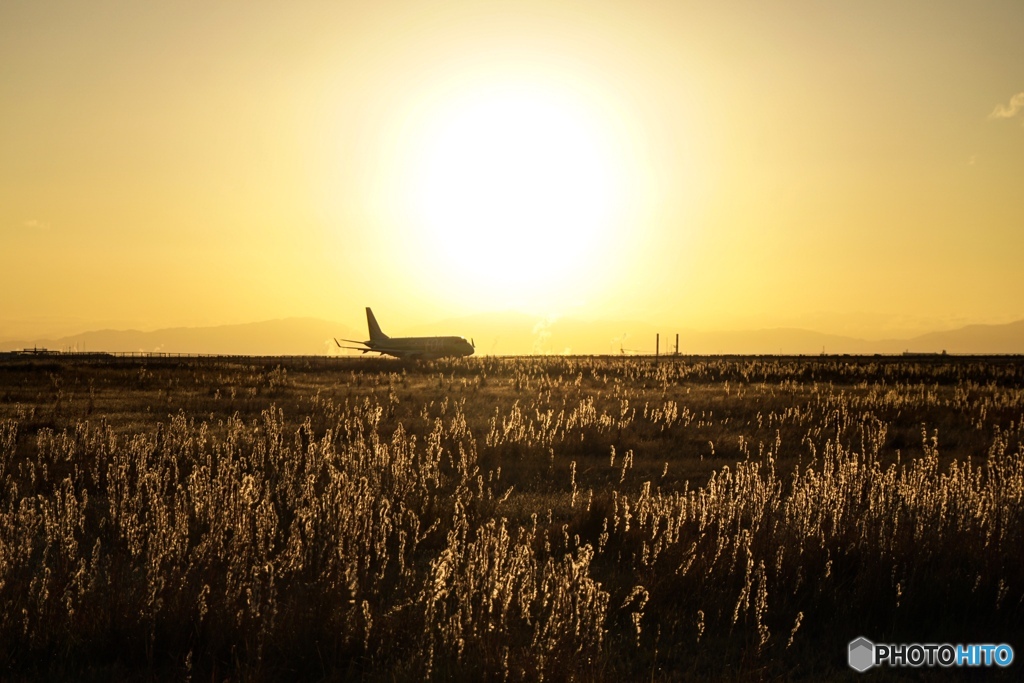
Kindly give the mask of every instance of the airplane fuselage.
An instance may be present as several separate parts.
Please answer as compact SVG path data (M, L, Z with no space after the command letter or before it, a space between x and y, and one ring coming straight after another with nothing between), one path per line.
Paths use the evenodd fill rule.
M384 341L370 340L364 343L370 350L399 358L428 360L446 357L460 357L472 355L475 350L468 341L462 337L452 336L442 337L391 337Z
M335 339L336 344L341 348L348 348L364 352L374 352L395 357L400 359L423 360L451 357L462 357L472 355L476 346L462 337L454 336L420 337L389 337L382 332L370 308L366 307L366 312L370 339L365 341L343 340L364 345L360 347L344 347Z

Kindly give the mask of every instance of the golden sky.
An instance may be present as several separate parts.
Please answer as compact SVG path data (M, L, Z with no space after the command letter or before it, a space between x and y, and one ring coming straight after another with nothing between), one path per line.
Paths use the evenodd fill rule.
M641 321L710 330L786 326L873 337L1024 318L1024 4L1018 0L618 2L62 2L9 0L0 4L0 337L79 331L106 326L143 328L238 323L299 315L339 320L361 330L365 304L404 327L475 312L518 310L534 315Z

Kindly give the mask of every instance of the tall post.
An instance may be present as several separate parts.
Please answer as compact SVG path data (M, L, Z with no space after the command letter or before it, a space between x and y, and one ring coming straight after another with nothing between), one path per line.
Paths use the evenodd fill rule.
M656 360L659 356L660 338L660 333L656 333L656 354L655 352Z
M675 355L678 356L679 354L679 333L676 333L675 346Z

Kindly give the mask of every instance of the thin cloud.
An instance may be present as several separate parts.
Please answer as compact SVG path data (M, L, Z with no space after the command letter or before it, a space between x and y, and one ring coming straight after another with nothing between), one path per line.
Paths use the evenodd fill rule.
M48 230L50 227L49 223L44 222L37 219L31 219L23 222L23 227L30 230Z
M1019 92L1011 97L1010 102L1006 105L998 104L989 116L990 119L1006 119L1013 118L1024 109L1024 92Z

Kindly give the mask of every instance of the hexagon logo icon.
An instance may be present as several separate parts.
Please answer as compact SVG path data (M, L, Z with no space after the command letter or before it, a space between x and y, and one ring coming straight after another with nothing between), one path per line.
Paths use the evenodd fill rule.
M870 641L863 637L860 637L850 642L848 648L848 662L850 667L859 672L863 672L874 666L874 644Z

